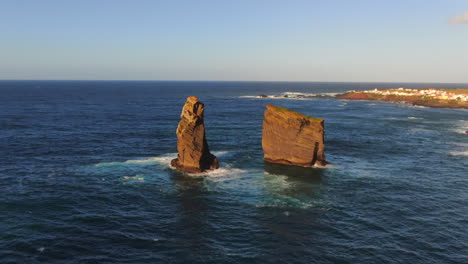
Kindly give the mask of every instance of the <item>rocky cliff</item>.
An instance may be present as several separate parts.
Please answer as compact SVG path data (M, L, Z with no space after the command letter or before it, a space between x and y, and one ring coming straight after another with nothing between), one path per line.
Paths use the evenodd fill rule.
M324 153L324 120L310 117L294 111L268 104L264 115L263 128L262 145L264 152L264 158L266 162L294 165L307 167L315 165L320 165L322 166L327 164Z
M214 155L210 153L205 134L204 117L204 104L199 101L197 97L190 96L183 107L181 115L181 120L178 125L176 132L178 140L177 145L178 157L170 162L172 166L180 170L191 173L196 173L219 168L218 160Z
M439 108L461 108L468 109L468 89L406 89L402 88L394 89L376 89L372 90L362 91L349 91L345 93L336 95L336 99L359 100L373 100L377 101L400 102L408 103L421 106Z

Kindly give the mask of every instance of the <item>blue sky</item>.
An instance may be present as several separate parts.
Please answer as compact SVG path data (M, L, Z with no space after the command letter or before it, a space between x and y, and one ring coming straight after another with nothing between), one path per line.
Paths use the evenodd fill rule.
M282 1L268 0L230 1L214 0L172 1L142 0L128 1L108 0L54 1L50 0L0 0L0 79L168 80L245 80L268 81L323 81L468 82L468 12L468 0L326 0Z

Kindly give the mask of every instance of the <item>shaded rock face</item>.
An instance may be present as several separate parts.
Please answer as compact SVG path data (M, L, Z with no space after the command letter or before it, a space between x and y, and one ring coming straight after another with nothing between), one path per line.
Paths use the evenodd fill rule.
M204 119L204 104L199 101L197 97L190 96L183 107L181 115L181 120L178 125L176 132L178 140L177 145L178 157L170 162L172 166L180 170L191 173L196 173L219 168L218 159L208 151L209 150L205 134Z
M264 158L266 162L294 165L306 167L317 165L323 166L327 164L324 153L324 119L314 118L283 108L268 104L264 115L263 128L262 145L264 152Z

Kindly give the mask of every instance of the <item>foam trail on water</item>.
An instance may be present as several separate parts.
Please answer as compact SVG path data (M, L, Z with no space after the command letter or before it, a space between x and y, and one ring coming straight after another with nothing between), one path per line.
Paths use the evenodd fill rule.
M152 163L157 164L155 163L164 164L170 164L171 160L177 157L177 153L170 153L155 157L150 157L142 159L129 160L121 162L105 162L96 164L94 165L98 167L103 166L119 165L132 164L150 164Z
M451 130L457 133L464 134L466 134L466 131L468 131L468 121L464 120L459 120L459 126L458 124L457 128Z
M176 158L177 158L177 153L169 153L154 157L141 158L141 159L128 160L121 162L105 162L93 165L99 167L104 166L120 165L133 164L156 164L165 165L169 167L172 160ZM220 157L224 157L229 156L235 153L236 152L226 151L214 151L216 152L212 152L215 156Z
M468 156L468 151L456 151L452 152L449 152L450 155L455 156Z
M312 93L290 92L283 92L285 93L278 94L274 94L268 95L264 94L253 96L250 95L246 96L239 96L239 98L259 98L278 99L300 100L301 100L324 97L333 97L339 93L320 93L316 94Z
M123 176L122 179L126 180L130 180L143 182L146 179L141 175L138 175L134 176Z
M221 164L219 169L207 171L200 173L188 173L189 176L194 177L206 177L210 179L211 181L216 182L220 182L241 178L249 171L236 168L232 168L232 167Z

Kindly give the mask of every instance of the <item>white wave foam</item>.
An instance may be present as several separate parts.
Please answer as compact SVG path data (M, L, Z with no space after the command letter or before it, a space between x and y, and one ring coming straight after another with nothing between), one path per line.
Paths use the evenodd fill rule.
M137 181L144 182L145 180L144 176L143 178L142 175L137 175L135 176L123 176L122 179L127 180Z
M254 207L263 208L298 208L302 209L315 208L326 210L330 210L326 205L326 204L320 201L309 201L284 195L276 195L278 196L269 200L258 202Z
M452 152L449 152L450 155L455 156L468 156L468 151L456 151Z
M143 159L128 160L121 162L105 162L96 164L94 165L98 167L103 166L119 165L132 164L158 164L170 166L170 164L171 160L176 158L177 157L177 153L168 153L160 156L143 158ZM235 152L227 151L214 151L213 154L218 157L224 157L232 154Z
M459 120L457 128L451 130L454 132L462 134L466 134L466 131L468 131L468 121L463 120Z
M272 94L270 95L264 94L253 96L238 96L241 98L259 98L278 99L283 99L302 100L320 97L333 97L339 93L316 93L318 94L312 93L291 92L284 92L280 94Z
M236 151L212 151L212 155L213 154L218 157L225 157L230 156L236 153L234 152Z
M95 166L99 167L102 166L121 165L130 164L149 164L154 163L167 164L169 165L171 160L175 158L177 155L177 153L170 153L160 156L154 157L150 157L143 159L129 160L121 162L107 162L95 164Z
M410 116L411 117L406 117L409 119L425 119L423 118L422 118Z
M402 105L414 108L429 108L429 107L418 105L414 105L406 103L403 102Z
M461 142L453 142L453 145L459 147L463 148L467 148L468 150L468 141L467 143Z
M228 166L223 166L223 164L221 164L219 169L207 171L200 173L187 173L189 176L194 177L206 177L210 179L211 181L216 182L221 182L236 179L237 179L242 177L249 171L236 168L232 168Z
M171 166L171 161L177 157L177 153L168 153L163 155L155 157L150 157L142 159L129 160L121 162L107 162L95 164L96 167L114 166L137 165L146 165L151 164L158 165L175 170L177 169ZM221 163L220 168L215 170L203 172L204 173L188 173L186 174L194 177L198 177L221 178L217 181L223 181L232 179L242 174L245 174L247 171L235 168L231 168L229 164L227 165ZM235 151L214 151L213 154L219 158L225 157L231 155L235 153ZM121 177L125 180L142 181L146 180L140 175L134 176L127 176Z
M330 164L323 165L325 166L320 165L316 165L316 164L312 166L312 168L316 168L327 169L332 169L339 168L335 166L329 163Z

